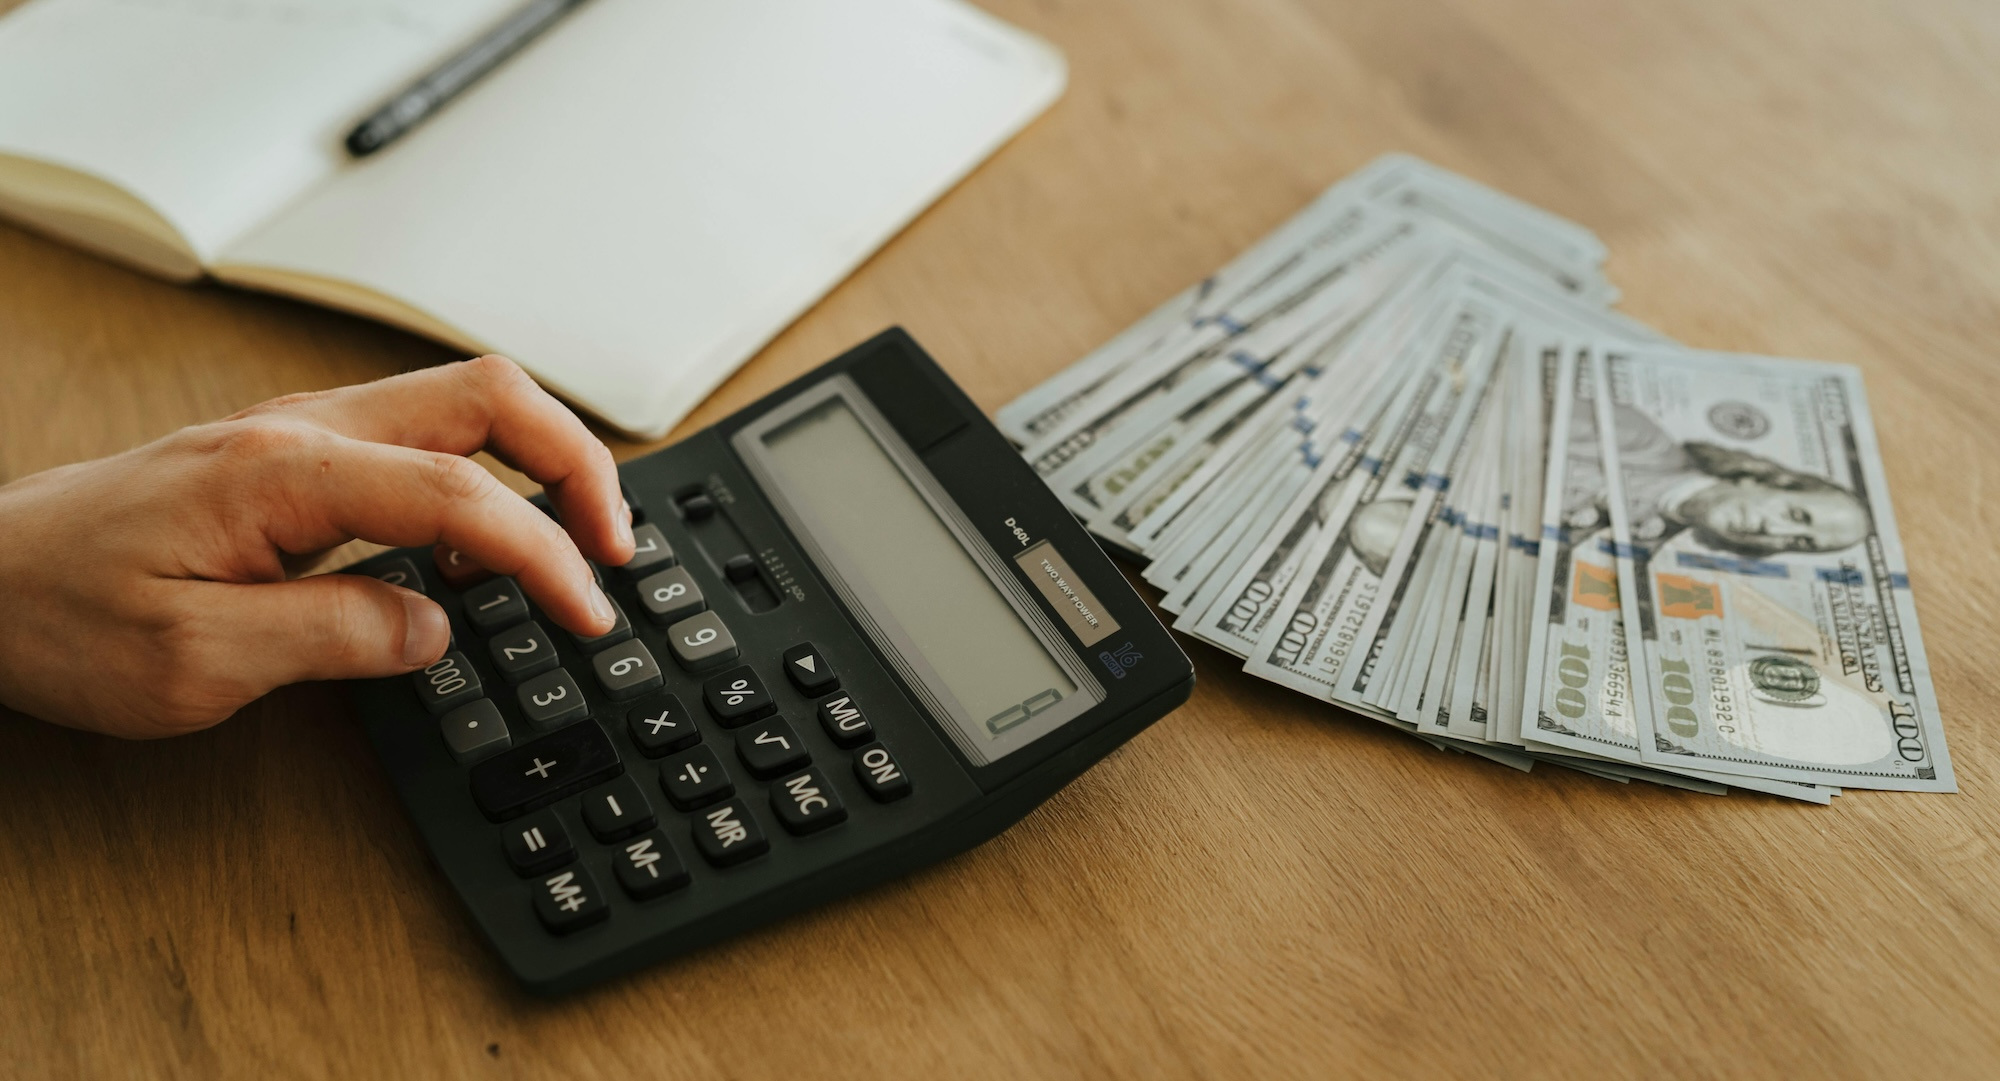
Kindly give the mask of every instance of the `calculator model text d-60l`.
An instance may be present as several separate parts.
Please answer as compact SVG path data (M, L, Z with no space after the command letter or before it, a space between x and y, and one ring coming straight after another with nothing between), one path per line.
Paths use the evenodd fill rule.
M1002 436L906 333L891 329L711 428L620 468L639 549L629 565L600 571L620 619L611 634L582 640L547 619L515 584L410 548L381 554L351 569L424 591L450 614L454 638L446 657L416 675L355 683L355 701L372 740L434 857L508 967L531 991L558 993L666 958L935 862L991 838L1191 694L1192 666L1127 582Z

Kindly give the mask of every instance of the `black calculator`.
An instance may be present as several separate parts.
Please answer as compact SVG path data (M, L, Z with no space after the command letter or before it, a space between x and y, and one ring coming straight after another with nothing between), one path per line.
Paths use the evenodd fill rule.
M611 634L581 640L552 623L509 578L470 579L422 548L386 552L351 569L425 591L449 612L455 638L445 658L414 676L355 683L355 700L371 738L434 857L508 967L530 991L556 994L679 954L932 863L991 838L1192 693L1193 668L1142 600L997 430L906 333L893 328L707 430L619 469L635 522L636 556L624 567L599 569L620 618Z

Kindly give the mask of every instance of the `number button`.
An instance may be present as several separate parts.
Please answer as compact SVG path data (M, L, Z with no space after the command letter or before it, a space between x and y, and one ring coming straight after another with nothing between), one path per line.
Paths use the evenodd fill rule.
M463 653L454 651L447 653L438 661L412 676L413 682L426 709L433 715L440 715L482 697L483 693L478 676Z
M451 588L463 590L492 576L492 572L475 563L462 553L446 544L437 544L433 548L434 562L445 581Z
M519 875L526 877L546 872L569 862L575 858L575 849L564 827L552 811L546 811L513 822L503 834L503 845L510 863Z
M592 665L599 683L614 700L628 700L663 686L663 676L652 654L642 642L632 639L597 653L592 658Z
M704 610L707 606L702 592L684 567L675 566L643 578L636 584L640 599L650 618L657 624L669 625Z
M580 865L560 872L542 881L535 890L533 904L538 916L546 928L555 934L567 934L605 919L609 913L608 904L587 870Z
M616 615L613 628L605 634L597 637L585 637L572 633L572 638L582 653L590 655L632 638L633 634L632 626L623 608L607 597L607 601Z
M685 812L733 795L734 787L717 756L709 748L699 746L663 762L661 772L662 786L670 801L677 809Z
M613 862L615 874L624 890L635 899L644 900L660 896L686 886L690 880L689 873L663 833L655 830L633 838L621 846Z
M500 577L466 590L462 601L467 620L480 635L487 636L528 619L529 611L521 590L512 578Z
M879 802L892 802L910 794L911 783L889 751L879 742L860 748L855 757L854 764L855 773L870 796Z
M501 632L489 639L489 651L497 668L509 682L518 684L536 675L554 668L559 662L551 640L537 622L529 621Z
M839 684L838 676L822 654L809 643L802 643L786 651L782 658L783 670L796 688L807 697L817 697L836 689Z
M624 571L634 577L639 577L656 570L674 566L677 560L673 549L656 525L647 524L634 527L635 556L623 566Z
M696 846L710 863L718 867L732 866L754 858L768 850L769 843L761 827L742 800L733 800L703 812L697 817L692 829Z
M585 794L581 802L582 813L586 826L598 840L606 842L614 841L650 828L656 822L651 806L637 784L628 776L622 776Z
M523 683L516 692L521 711L533 727L546 731L589 716L589 708L579 687L566 670L558 668Z
M836 743L844 747L851 747L868 742L873 738L872 726L849 694L842 694L823 701L818 710L818 717L823 728Z
M424 581L415 563L406 558L394 558L375 565L372 569L354 571L390 584L422 593L426 591Z
M628 730L640 750L649 757L659 757L697 743L702 737L676 695L660 694L649 698L630 710L627 715Z
M741 665L703 683L703 696L708 709L726 727L736 727L775 712L776 706L762 682L750 666Z
M701 613L672 625L666 631L669 647L682 667L693 670L709 667L735 659L739 654L739 649L731 633L718 615L712 611Z
M454 759L462 764L474 762L511 746L511 738L500 712L490 699L482 698L444 714L440 722L443 738Z
M806 835L837 824L847 817L845 807L827 779L818 769L808 769L781 780L772 786L771 801L778 818L787 831L795 835Z
M746 729L739 735L737 743L739 756L755 777L768 778L797 768L809 761L809 753L792 727L780 718L773 718Z

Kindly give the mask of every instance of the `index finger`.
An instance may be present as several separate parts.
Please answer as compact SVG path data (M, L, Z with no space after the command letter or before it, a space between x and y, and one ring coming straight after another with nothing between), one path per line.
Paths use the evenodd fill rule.
M609 566L622 566L634 554L630 520L611 453L569 409L537 385L516 363L503 357L489 355L318 394L278 400L267 407L303 416L347 438L460 455L485 449L546 487L565 526L586 556Z

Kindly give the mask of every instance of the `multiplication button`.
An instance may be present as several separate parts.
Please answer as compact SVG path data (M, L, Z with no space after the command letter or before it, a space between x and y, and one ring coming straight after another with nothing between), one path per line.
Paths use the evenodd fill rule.
M628 731L641 752L650 757L658 757L686 748L700 741L701 735L676 695L663 693L649 697L630 710L627 715Z

